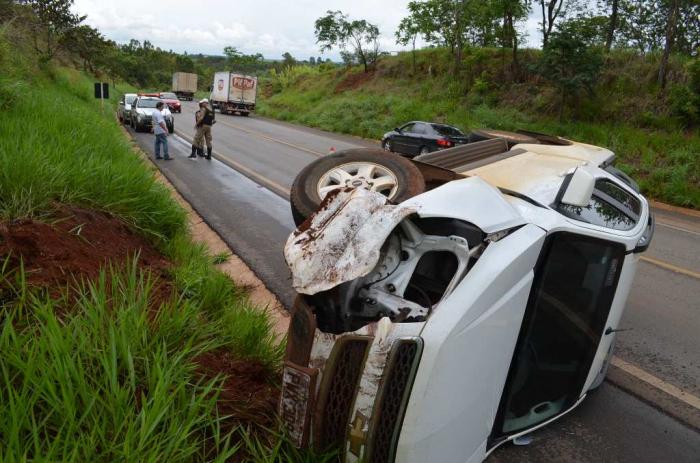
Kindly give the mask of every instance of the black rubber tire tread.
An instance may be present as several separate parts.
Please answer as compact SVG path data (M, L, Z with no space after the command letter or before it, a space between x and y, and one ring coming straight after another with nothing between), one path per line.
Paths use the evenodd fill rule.
M508 143L509 147L522 143L535 144L539 144L538 140L530 136L514 132L489 129L480 129L472 132L469 137L471 142L479 141L496 138L505 140Z
M384 166L392 171L396 176L399 184L396 196L392 199L392 203L399 203L424 192L426 188L424 179L419 169L409 160L398 155L386 152L381 149L365 148L358 148L345 150L319 158L302 169L296 177L292 185L290 193L290 204L293 217L297 226L304 222L312 213L316 211L321 201L316 189L319 180L327 172L333 168L343 164L354 162L371 162Z

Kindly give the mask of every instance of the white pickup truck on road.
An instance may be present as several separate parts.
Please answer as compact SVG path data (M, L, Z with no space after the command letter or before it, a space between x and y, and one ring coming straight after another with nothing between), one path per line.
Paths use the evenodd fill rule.
M554 421L576 407L603 379L640 254L648 248L655 227L647 202L631 179L611 166L614 154L606 149L534 133L526 144L506 135L408 159L378 150L351 150L320 158L301 171L292 189L291 202L298 227L286 243L285 254L298 294L289 330L280 412L295 443L320 449L340 448L341 461L373 463L475 463L484 460L493 449Z

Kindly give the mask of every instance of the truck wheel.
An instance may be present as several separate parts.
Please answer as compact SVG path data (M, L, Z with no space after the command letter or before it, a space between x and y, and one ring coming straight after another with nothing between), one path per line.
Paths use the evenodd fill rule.
M538 140L530 136L514 132L489 129L481 129L473 131L469 135L469 141L473 142L491 139L502 139L506 141L509 147L522 143L535 144L539 144Z
M247 112L243 112L240 114L244 117L249 117L249 114L251 113Z
M399 203L425 191L425 182L420 171L412 162L397 155L389 154L379 149L360 148L346 150L317 159L305 167L296 177L290 190L290 204L295 224L299 225L315 212L326 194L334 189L347 186L359 188L364 188L384 194L392 202Z

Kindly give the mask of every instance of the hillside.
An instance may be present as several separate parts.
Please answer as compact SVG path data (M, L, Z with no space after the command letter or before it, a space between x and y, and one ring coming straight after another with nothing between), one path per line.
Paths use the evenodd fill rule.
M560 94L536 70L541 50L523 50L520 54L520 74L515 80L510 71L510 56L498 49L473 49L465 58L462 72L457 79L450 70L451 59L447 49L432 48L417 51L415 72L410 52L382 58L374 71L365 74L360 68L336 68L328 66L291 66L280 73L274 72L264 81L258 111L262 115L344 133L379 139L383 133L410 120L429 120L453 124L464 130L483 127L509 130L526 129L555 134L576 140L607 147L616 152L619 166L639 180L642 188L649 197L681 206L700 208L700 139L696 124L698 89L692 86L700 79L700 68L696 61L672 60L668 89L662 92L656 85L657 55L642 56L618 50L607 56L593 93L582 92L580 96L567 99L560 121Z

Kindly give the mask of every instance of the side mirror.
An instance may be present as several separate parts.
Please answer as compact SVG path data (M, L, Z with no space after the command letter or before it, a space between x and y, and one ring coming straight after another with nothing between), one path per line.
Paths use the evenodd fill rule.
M393 130L398 133L401 133L402 132L400 128L394 128Z
M595 184L595 177L589 172L578 167L574 172L564 193L560 202L564 204L583 207L588 205L591 199Z

